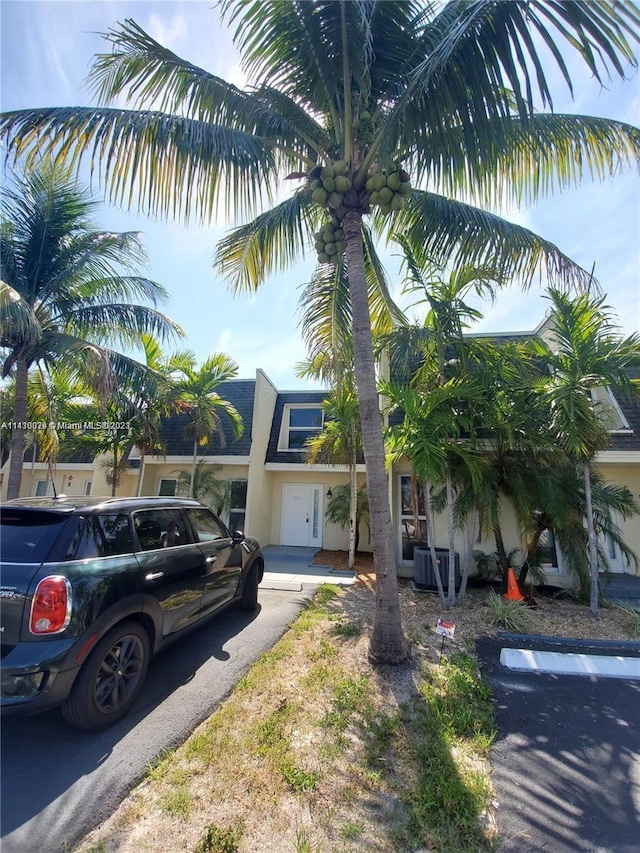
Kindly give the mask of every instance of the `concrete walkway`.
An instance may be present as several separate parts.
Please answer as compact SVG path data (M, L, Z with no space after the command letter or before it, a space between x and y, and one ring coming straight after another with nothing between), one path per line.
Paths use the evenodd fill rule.
M263 548L265 559L265 574L260 588L283 590L300 591L304 588L313 587L326 583L347 586L354 584L356 579L356 572L335 571L331 565L313 565L313 559L320 549L316 548L268 545Z

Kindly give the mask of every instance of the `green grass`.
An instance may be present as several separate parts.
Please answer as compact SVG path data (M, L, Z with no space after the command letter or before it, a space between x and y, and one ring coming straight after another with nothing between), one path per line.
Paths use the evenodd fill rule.
M239 824L234 827L220 827L215 824L211 824L207 827L203 837L195 849L195 853L237 853L242 836L242 824Z
M492 704L490 690L479 678L475 661L471 656L464 654L451 657L426 673L420 687L420 700L404 708L400 725L399 739L407 767L413 767L413 784L405 784L402 796L408 811L408 819L404 830L400 832L402 843L428 847L438 853L476 853L493 849L493 840L487 837L480 819L491 799L490 781L477 768L476 757L486 757L494 737Z

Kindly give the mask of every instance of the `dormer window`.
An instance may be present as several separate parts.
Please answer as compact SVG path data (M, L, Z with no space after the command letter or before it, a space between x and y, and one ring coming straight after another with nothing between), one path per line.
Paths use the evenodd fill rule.
M284 410L282 427L279 446L279 450L302 451L307 440L319 434L323 426L323 411L321 407L314 405L287 405Z
M604 427L610 432L624 432L629 431L629 424L614 395L609 387L602 386L598 386L591 389L591 398L597 409L601 421Z

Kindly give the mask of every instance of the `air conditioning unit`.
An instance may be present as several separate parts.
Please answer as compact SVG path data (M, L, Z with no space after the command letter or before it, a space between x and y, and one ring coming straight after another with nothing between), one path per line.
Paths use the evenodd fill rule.
M414 552L414 583L419 588L431 590L437 590L437 585L430 549L415 547ZM436 557L444 590L448 592L449 572L449 551L444 549L436 549ZM459 589L461 581L459 563L459 555L455 553L455 590Z

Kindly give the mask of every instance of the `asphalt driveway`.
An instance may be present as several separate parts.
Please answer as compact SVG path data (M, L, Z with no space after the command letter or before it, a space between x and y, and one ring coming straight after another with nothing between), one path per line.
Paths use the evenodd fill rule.
M491 756L494 783L499 803L497 814L501 853L638 853L640 849L640 681L589 676L571 676L507 670L498 660L503 646L584 653L586 648L482 638L475 644L484 676L493 688L497 717L497 737ZM640 649L607 647L590 650L598 653L640 656Z
M31 717L14 717L2 720L1 803L1 853L67 853L93 828L110 816L157 755L183 741L202 720L206 719L258 656L277 641L310 597L311 590L299 593L261 589L259 610L249 613L231 609L202 625L153 658L141 697L126 717L110 729L95 733L71 729L56 710Z

